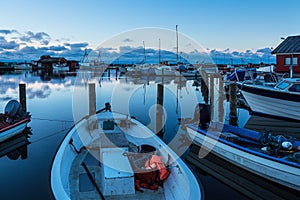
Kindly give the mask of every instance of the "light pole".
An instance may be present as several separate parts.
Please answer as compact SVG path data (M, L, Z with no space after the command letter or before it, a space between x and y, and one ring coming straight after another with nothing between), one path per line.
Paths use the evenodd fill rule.
M292 48L292 55L290 63L290 68L289 66L290 72L290 78L294 77L293 76L293 64L294 66L293 60L294 48ZM285 38L283 37L280 38L283 40L285 40Z

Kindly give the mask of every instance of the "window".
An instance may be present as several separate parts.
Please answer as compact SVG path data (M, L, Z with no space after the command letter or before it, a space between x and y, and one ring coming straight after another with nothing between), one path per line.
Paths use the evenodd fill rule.
M298 65L298 57L293 57L292 62L293 65Z
M278 84L276 87L282 90L286 89L290 84L290 83L286 81L283 81L279 83Z
M288 57L286 59L285 57L284 64L285 65L298 65L298 57L292 57L294 58Z
M289 91L298 92L300 92L300 84L294 84L293 86L289 88Z
M291 65L291 58L285 58L285 60L284 64L287 65Z

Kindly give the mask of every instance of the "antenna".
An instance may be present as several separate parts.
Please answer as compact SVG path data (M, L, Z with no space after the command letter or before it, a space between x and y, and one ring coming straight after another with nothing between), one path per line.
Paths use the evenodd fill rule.
M178 25L176 25L176 60L178 64Z
M145 42L143 40L144 53L144 64L146 61L146 53L145 46Z

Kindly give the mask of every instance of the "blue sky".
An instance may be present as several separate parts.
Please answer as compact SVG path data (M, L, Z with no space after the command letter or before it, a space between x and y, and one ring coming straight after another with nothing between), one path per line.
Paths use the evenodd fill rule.
M20 43L15 37L27 37L27 43L30 36L44 40L33 43L28 43L14 48L17 52L27 46L19 56L25 55L24 52L38 53L39 48L43 48L41 53L65 47L69 51L71 46L78 46L73 48L72 55L77 55L85 48L94 48L116 35L138 28L149 27L156 27L166 29L175 30L175 24L179 25L179 32L189 37L206 50L231 53L238 52L246 54L249 50L254 54L259 50L273 47L274 48L283 40L279 38L291 35L299 35L300 31L298 10L300 6L300 0L266 0L262 1L256 0L247 1L203 0L180 1L174 0L110 0L74 0L70 1L56 0L49 1L41 0L1 0L0 5L1 11L0 30L16 30L20 35L12 35L0 33L0 45L9 45L13 47L13 42ZM0 54L0 60L5 58L6 54ZM29 51L28 46L35 47ZM2 48L2 52L7 51Z

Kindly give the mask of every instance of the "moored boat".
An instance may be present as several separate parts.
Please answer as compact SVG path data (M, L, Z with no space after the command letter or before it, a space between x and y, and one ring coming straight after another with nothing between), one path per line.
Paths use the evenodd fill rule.
M11 100L6 105L4 114L0 114L0 142L2 142L18 134L24 130L27 126L27 125L30 121L30 115L28 112L24 112L21 107L20 103L15 100Z
M194 143L216 155L240 167L260 176L287 187L300 191L300 142L293 138L287 138L283 136L273 136L269 133L261 133L246 129L224 124L211 122L208 130L201 130L197 125L191 124L187 125L187 130L190 136L194 139Z
M83 119L71 129L62 142L57 152L52 165L51 174L51 186L53 194L56 199L151 199L201 199L201 194L198 182L190 170L182 160L159 138L155 134L142 124L129 116L114 112L104 111Z
M300 120L300 78L288 78L280 81L274 86L270 86L263 84L241 83L239 86L242 94L253 112L258 113L279 117L291 119Z

